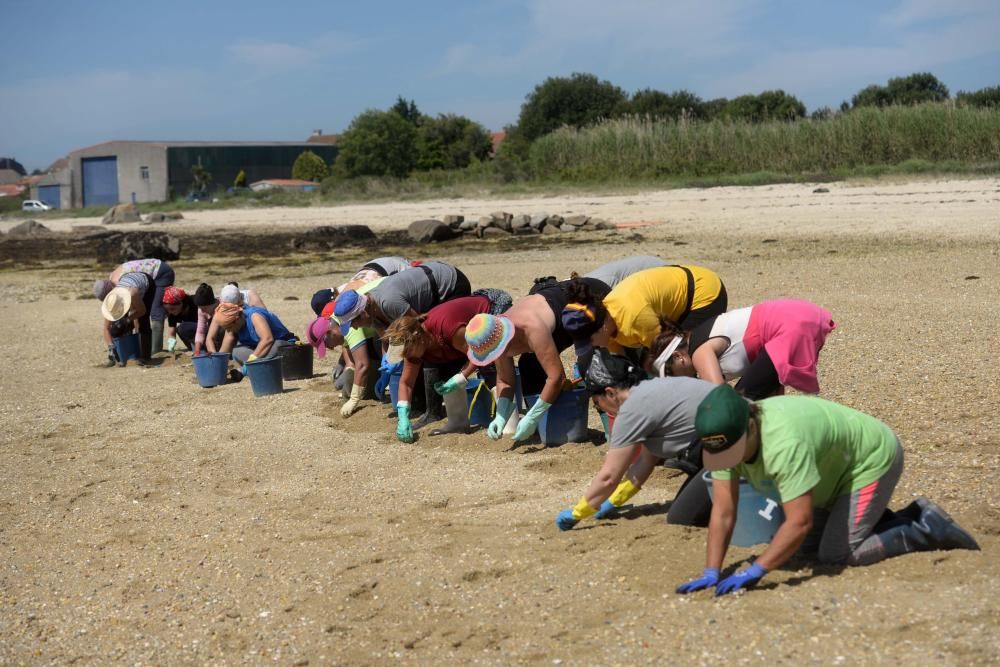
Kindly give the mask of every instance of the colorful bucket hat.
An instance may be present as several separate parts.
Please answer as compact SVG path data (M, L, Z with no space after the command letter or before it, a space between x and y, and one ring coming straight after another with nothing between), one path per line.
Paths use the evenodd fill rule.
M466 326L465 337L468 347L467 356L472 363L478 366L486 366L493 362L503 354L515 334L515 327L510 319L504 316L484 314L476 314Z

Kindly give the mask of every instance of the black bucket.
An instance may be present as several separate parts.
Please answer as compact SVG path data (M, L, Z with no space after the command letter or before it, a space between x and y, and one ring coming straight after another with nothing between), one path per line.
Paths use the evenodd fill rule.
M281 348L281 358L282 376L284 380L295 380L312 378L313 372L313 349L311 345L298 343Z

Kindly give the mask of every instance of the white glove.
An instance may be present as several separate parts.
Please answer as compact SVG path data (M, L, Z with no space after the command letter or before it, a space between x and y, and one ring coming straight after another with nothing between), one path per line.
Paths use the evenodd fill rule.
M341 409L341 416L346 418L353 414L358 408L364 392L364 387L360 385L352 385L350 397L344 404Z

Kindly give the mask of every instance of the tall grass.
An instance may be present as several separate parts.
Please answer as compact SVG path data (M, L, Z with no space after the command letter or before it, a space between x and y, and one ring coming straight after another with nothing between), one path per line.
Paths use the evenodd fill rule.
M637 118L611 120L594 127L577 130L565 128L541 138L531 146L530 168L538 177L572 181L698 177L759 173L782 174L829 174L916 161L926 163L961 163L969 166L1000 161L1000 110L959 108L939 103L919 107L861 108L829 119L770 123L659 121Z

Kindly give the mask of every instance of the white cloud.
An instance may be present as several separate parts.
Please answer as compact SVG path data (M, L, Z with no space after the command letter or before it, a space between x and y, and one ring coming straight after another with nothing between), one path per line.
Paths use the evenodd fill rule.
M632 65L644 68L657 59L668 60L673 64L700 59L722 60L743 46L742 28L760 9L760 0L718 0L711 2L700 0L620 0L614 3L603 0L530 0L527 5L528 19L524 36L519 41L515 33L505 43L514 45L498 52L491 44L462 42L448 48L442 61L442 70L447 73L466 72L477 74L514 74L543 66L549 71L569 68L584 54L606 59L607 63L619 68Z
M274 41L242 40L226 47L226 53L233 62L265 72L278 72L325 62L335 57L358 50L364 44L359 40L345 33L327 32L298 44Z
M984 3L970 2L940 7L920 0L909 0L880 19L882 23L901 27L887 29L877 45L817 48L809 50L773 52L730 75L708 82L705 91L708 96L733 96L746 93L755 93L765 89L782 88L807 100L817 100L822 104L836 104L838 100L829 99L831 90L847 98L865 85L885 82L888 78L920 71L932 71L939 66L1000 52L1000 3L988 6Z

